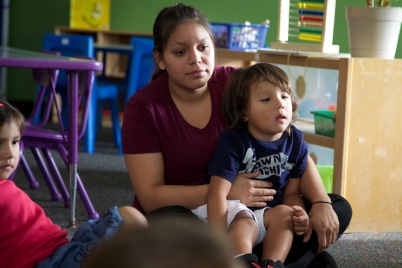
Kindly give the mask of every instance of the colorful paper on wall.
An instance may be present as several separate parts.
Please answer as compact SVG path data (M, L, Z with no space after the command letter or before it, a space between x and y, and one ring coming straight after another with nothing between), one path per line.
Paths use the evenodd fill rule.
M78 29L87 29L110 30L110 0L70 0L70 27Z

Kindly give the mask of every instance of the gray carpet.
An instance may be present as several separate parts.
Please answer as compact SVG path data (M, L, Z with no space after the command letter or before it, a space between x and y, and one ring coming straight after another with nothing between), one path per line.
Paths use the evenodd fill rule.
M91 155L82 152L82 143L80 149L78 171L96 210L102 216L110 206L118 206L131 205L134 194L125 166L123 157L118 155L113 143L113 137L108 129L103 129L96 144L96 153ZM331 246L328 250L334 257L341 268L366 267L383 267L387 268L402 267L402 233L345 233L338 242ZM54 222L63 227L68 227L70 215L69 209L63 207L62 201L51 201L49 193L29 149L24 152L36 177L41 185L37 190L29 189L28 183L22 170L18 169L14 180L18 186L28 193L33 200L43 207L47 215ZM77 199L76 219L78 224L88 219L80 198ZM68 186L68 172L55 152L54 157L59 166ZM74 230L69 229L70 237Z

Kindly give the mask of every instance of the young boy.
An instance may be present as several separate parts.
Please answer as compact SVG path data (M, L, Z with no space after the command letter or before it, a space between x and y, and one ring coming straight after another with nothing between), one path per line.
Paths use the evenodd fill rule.
M208 194L207 213L204 206L193 211L202 219L208 219L209 224L227 233L232 240L236 253L248 263L250 267L284 267L284 262L291 247L294 234L299 235L304 234L307 230L309 221L300 192L300 179L307 166L307 145L303 139L303 134L291 124L296 119L298 106L292 91L288 77L285 72L278 67L267 63L258 63L249 67L237 69L228 80L223 96L223 114L229 128L221 134L214 157L209 165L210 186ZM263 208L249 208L235 199L226 201L230 188L237 174L260 171L254 179L271 181L276 192L274 199ZM263 241L263 252L259 266L257 257L251 254L253 247Z

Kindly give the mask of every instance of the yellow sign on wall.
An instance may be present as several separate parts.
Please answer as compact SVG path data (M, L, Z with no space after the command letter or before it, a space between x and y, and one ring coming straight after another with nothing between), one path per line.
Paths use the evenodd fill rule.
M70 0L70 27L80 29L91 29L110 30L110 0Z

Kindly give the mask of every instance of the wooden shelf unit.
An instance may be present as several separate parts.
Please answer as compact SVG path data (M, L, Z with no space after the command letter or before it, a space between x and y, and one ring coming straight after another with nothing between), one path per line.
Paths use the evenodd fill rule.
M399 160L402 153L402 125L398 120L402 114L402 59L387 60L383 59L353 58L344 54L326 55L322 54L318 57L312 53L299 53L295 52L265 49L253 52L235 51L217 48L216 51L217 65L247 66L257 61L288 65L297 66L308 67L338 70L338 82L337 113L335 139L328 137L306 132L305 137L306 142L334 149L334 159L333 192L341 195L349 201L353 210L353 217L348 232L402 232L402 165ZM150 33L141 33L121 31L97 31L72 29L58 26L55 33L70 34L90 34L94 36L95 42L102 44L128 44L130 37L135 35L150 36Z
M80 29L75 29L65 26L55 26L55 34L73 34L75 35L80 34L85 35L89 35L93 36L95 42L101 44L129 44L129 41L132 36L152 36L152 33L142 32L138 32L118 30L102 30Z
M362 58L351 58L346 55L336 55L325 57L312 57L308 54L293 53L289 59L289 65L305 66L308 59L308 67L339 70L335 139L306 132L306 142L334 149L334 159L333 192L341 195L349 201L353 210L353 216L348 232L402 232L402 166L399 161L402 153L402 126L397 119L402 115L402 59L391 60ZM288 64L288 52L284 53L272 51L259 51L259 61L280 64Z
M63 34L86 35L91 35L94 39L95 45L104 45L111 44L115 45L117 44L126 45L130 45L130 38L134 36L152 36L152 33L141 32L137 32L118 30L102 30L80 29L74 29L69 27L63 26L55 26L55 34ZM123 79L127 68L128 58L127 54L112 53L108 53L106 62L105 71L105 75L110 78ZM103 61L103 54L99 52L96 56L98 61Z
M337 70L339 72L338 79L337 113L335 139L305 131L305 139L307 143L334 149L334 159L333 192L341 195L349 201L353 210L353 216L348 232L402 232L402 166L399 159L402 152L402 125L398 121L402 113L402 59L391 60L364 58L350 58L349 54L322 55L267 49L260 50L253 55L249 52L233 52L217 48L217 58L222 62L228 62L237 63L237 66L245 66L253 62L268 62L276 64Z

